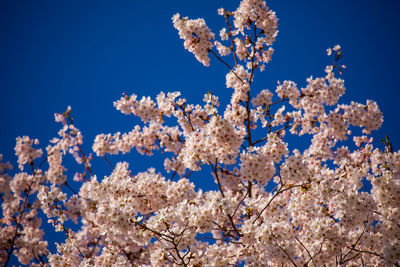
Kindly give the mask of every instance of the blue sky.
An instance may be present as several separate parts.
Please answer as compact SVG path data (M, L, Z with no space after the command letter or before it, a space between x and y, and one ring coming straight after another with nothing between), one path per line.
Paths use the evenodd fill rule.
M223 107L229 100L231 89L225 88L225 76L227 69L213 57L210 68L206 68L183 48L183 44L171 22L171 17L177 12L190 18L204 18L214 33L218 33L225 20L216 14L219 6L233 11L240 1L205 0L199 1L176 0L162 1L122 0L118 1L88 0L53 1L47 0L25 1L1 0L0 5L0 137L0 152L15 165L16 159L14 153L15 137L25 135L39 139L43 148L48 144L48 140L57 135L59 127L53 120L54 112L63 112L70 104L77 127L83 132L86 152L90 150L96 134L131 130L138 120L124 115L114 109L113 104L124 93L156 97L159 91L180 91L191 103L200 104L204 93L212 91L219 96ZM349 103L353 100L364 104L367 98L377 101L384 115L384 123L382 129L373 133L376 145L380 146L379 139L388 134L393 142L395 150L399 148L400 141L399 110L400 38L399 23L400 5L397 0L375 1L355 0L349 1L303 0L271 0L266 3L276 12L279 19L279 34L274 45L275 53L265 72L256 74L256 90L268 88L274 90L278 80L292 80L304 87L307 76L322 76L325 65L332 63L332 59L326 56L325 49L341 43L343 51L343 64L348 65L343 75L347 89L341 103ZM111 157L114 162L119 159L129 159L134 171L141 171L152 165L161 166L156 157L140 159L136 152L127 157ZM198 178L197 185L207 187L209 182ZM93 163L105 174L110 170L101 169L104 162Z

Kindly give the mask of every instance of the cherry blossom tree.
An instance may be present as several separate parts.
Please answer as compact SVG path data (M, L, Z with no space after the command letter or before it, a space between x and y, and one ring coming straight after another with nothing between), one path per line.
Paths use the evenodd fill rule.
M325 68L325 76L308 78L305 88L299 88L294 81L280 81L274 90L254 88L255 73L264 71L274 51L272 46L277 36L278 18L261 0L243 0L234 12L220 8L217 13L225 19L225 25L216 36L202 19L191 20L176 13L171 20L186 48L202 64L209 67L211 59L227 66L226 87L233 89L229 104L222 110L217 94L206 92L202 104L191 104L178 92L159 93L155 99L125 94L113 104L121 113L140 117L142 124L125 133L100 134L94 139L93 150L111 169L109 176L98 177L91 163L93 156L82 148L83 138L73 119L70 108L54 117L63 127L45 149L38 148L39 141L26 136L17 138L15 149L18 160L18 170L13 172L11 164L0 157L1 218L0 243L0 262L6 267L14 256L22 264L61 266L350 266L400 266L400 153L394 151L389 139L383 140L384 150L374 147L371 132L381 127L383 116L375 102L340 104L339 99L345 92L344 81L339 77L346 67L339 63L343 53L339 45L326 50L333 63ZM128 162L111 163L106 156L129 153L134 149L145 156L158 150L163 152L165 171L176 179L167 178L153 168L141 173L132 173ZM57 231L65 232L65 240L60 240L55 253L50 253L41 226L41 210ZM219 190L201 191L190 180L192 174L201 171L211 174L205 178L216 183ZM292 134L310 143L305 150L289 149L287 139ZM65 158L71 154L83 170L68 178ZM81 186L78 193L70 185L70 179L80 182ZM352 135L352 129L361 128L361 136ZM72 230L68 223L75 223L79 230Z

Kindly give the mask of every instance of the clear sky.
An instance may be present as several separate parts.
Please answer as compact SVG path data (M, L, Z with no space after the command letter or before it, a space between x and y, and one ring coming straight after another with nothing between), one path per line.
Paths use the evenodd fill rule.
M206 68L183 48L183 44L171 22L171 17L177 12L190 18L204 18L215 34L225 22L217 13L219 6L233 11L240 1L204 0L199 1L177 0L123 0L115 1L93 0L76 0L62 1L44 0L26 1L0 0L0 152L15 165L16 159L14 153L15 137L25 135L39 139L43 148L48 145L48 140L57 135L59 127L54 121L53 113L65 111L70 104L76 125L83 133L86 151L90 151L96 134L130 130L138 121L115 110L112 103L124 93L155 97L159 91L179 91L193 104L201 104L204 93L211 90L220 97L222 105L226 104L232 91L225 87L226 68L212 57L210 67ZM399 17L400 5L399 0L339 0L335 1L319 0L271 0L266 3L276 12L279 19L279 34L274 45L275 53L265 72L256 74L256 90L268 88L273 91L278 80L292 80L304 87L306 77L324 75L323 68L333 60L326 56L326 48L341 44L343 52L342 64L348 65L343 75L347 89L341 103L353 101L364 103L368 98L377 101L384 115L384 123L382 129L373 133L376 145L382 147L378 140L388 134L397 150L400 145L399 107L400 45ZM129 159L134 170L141 171L152 165L161 166L156 158L139 159L136 152L128 157L112 157L113 161ZM208 187L204 181L199 178L196 185ZM93 164L105 165L104 161ZM106 175L110 170L102 170Z

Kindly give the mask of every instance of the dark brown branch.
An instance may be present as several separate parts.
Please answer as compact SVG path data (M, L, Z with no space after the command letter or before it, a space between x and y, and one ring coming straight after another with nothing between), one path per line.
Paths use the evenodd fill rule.
M219 179L218 174L217 164L218 164L217 160L216 158L215 166L213 166L213 165L210 161L208 162L212 169L215 175L215 179L216 178L219 189L220 192L223 198L225 198L225 195L223 191L222 186Z
M278 242L275 240L274 240L276 245L284 252L292 263L293 265L297 267L297 266L296 264L290 256L288 252L280 246Z
M255 223L272 202L278 195L284 192L292 189L296 187L301 187L309 184L308 182L307 184L295 185L289 186L288 188L282 189L284 187L279 188L278 191L274 195L268 202L265 207L264 207L253 221L253 223Z
M228 64L217 55L214 51L210 49L209 52L210 52L219 60L225 65L226 65L231 72L244 84L245 83L236 73L229 65L230 64Z
M313 260L313 259L315 256L313 257L310 252L307 248L297 237L296 235L295 238L306 251L308 255L311 258L306 262L305 266L308 266L308 263ZM314 265L315 267L316 265L313 261Z
M229 22L229 16L227 15L225 15L226 24L228 25L228 36L230 40L231 44L231 49L233 52L234 60L235 64L235 68L237 65L237 59L236 52L234 48L234 42L232 36L232 26Z
M105 155L103 157L108 164L111 168L113 170L114 170L114 166L112 164Z
M20 227L23 216L24 213L28 204L28 197L31 190L32 182L26 191L24 191L25 195L22 211L19 211L20 213L18 222L16 222L15 230L13 235L13 239L11 240L11 244L10 249L7 254L7 258L5 262L4 266L8 266L7 265L11 258L11 256L14 250L14 245L16 240L18 236L18 227L19 225Z
M245 195L238 204L235 209L232 215L234 217L236 212L237 212L238 209L245 199L249 193L249 190L248 192L247 190Z

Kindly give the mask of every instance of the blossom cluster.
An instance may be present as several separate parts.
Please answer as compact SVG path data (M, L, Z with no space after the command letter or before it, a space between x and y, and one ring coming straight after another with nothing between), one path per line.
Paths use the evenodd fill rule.
M246 0L241 2L236 11L232 12L226 10L221 7L218 11L219 15L225 16L227 23L227 28L222 28L219 35L222 41L231 40L231 46L224 46L220 41L214 41L220 56L228 56L232 50L235 50L234 56L236 65L238 59L245 61L248 69L260 68L262 72L265 68L265 64L269 62L275 50L271 47L278 33L278 20L274 12L269 9L264 1L256 0ZM234 30L229 22L229 16L233 16L233 23L235 27ZM244 30L252 30L247 32ZM249 61L250 57L253 60Z
M196 59L206 66L209 66L210 59L208 55L208 51L212 48L212 44L211 39L214 39L214 35L208 27L203 19L190 20L185 17L181 17L179 13L178 13L173 16L172 20L174 26L179 32L180 38L184 40L184 46L187 50L195 55Z
M334 57L334 63L326 67L323 77L309 77L304 84L288 80L278 82L275 90L257 88L253 83L255 71L263 70L262 64L269 63L273 50L271 46L277 35L277 17L262 0L243 0L236 11L231 12L222 8L217 12L225 18L226 26L219 31L220 41L230 41L230 47L213 40L214 35L202 19L191 20L175 14L173 21L185 46L202 63L208 67L211 54L228 67L225 86L233 90L229 104L221 111L218 96L210 92L204 95L203 104L191 104L177 92L159 93L155 99L125 94L113 104L122 114L139 117L141 123L125 133L98 133L91 147L94 153L111 171L103 176L92 164L94 157L84 152L82 132L74 125L70 106L63 114L55 114L55 120L62 124L58 137L51 139L44 152L38 147L39 141L25 136L17 139L15 149L19 169L13 172L11 164L0 155L0 191L1 207L0 236L0 264L7 266L17 259L20 264L39 266L351 266L400 266L400 151L395 152L389 138L383 140L384 148L375 147L371 133L383 124L383 115L374 101L368 99L365 104L339 102L346 90L344 82L339 76L345 68L337 62L341 57L341 46L327 49L327 54ZM164 160L164 170L150 169L135 173L136 163L109 156L131 153L134 148L142 155L154 155L157 149ZM42 228L40 212L45 215L56 231L62 232L66 238L58 243L56 251L49 251ZM215 191L196 188L192 175L215 184ZM233 56L232 65L220 58L229 55ZM292 137L302 141L302 146L298 146ZM79 170L72 176L68 170ZM362 135L351 136L354 130Z

